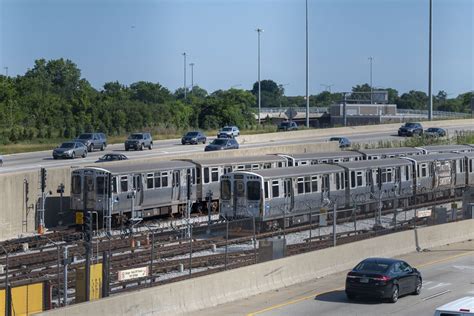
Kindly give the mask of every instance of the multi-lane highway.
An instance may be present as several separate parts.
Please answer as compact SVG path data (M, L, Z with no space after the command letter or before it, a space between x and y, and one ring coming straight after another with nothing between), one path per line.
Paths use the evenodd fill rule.
M344 292L344 287L346 271L279 290L266 293L243 300L194 313L193 315L246 315L250 316L311 315L413 315L421 316L426 315L433 315L436 308L446 303L465 296L474 296L474 240L461 243L453 244L418 253L413 253L400 257L421 270L424 282L421 294L417 296L411 295L401 297L397 303L393 304L367 299L349 301Z
M52 151L46 151L8 155L4 155L4 165L0 169L0 173L20 171L35 169L39 167L68 166L87 163L93 163L106 152L120 152L125 154L131 159L162 156L200 152L204 151L204 145L190 145L182 146L179 139L174 139L170 140L155 141L153 150L135 151L125 152L123 144L117 144L109 145L105 152L96 151L89 153L88 157L84 159L80 158L73 160L54 160L52 157ZM249 142L241 143L241 148L257 148L270 146L294 144L302 144L318 142L327 142L329 129L321 130L324 136L315 136L315 133L306 133L300 130L297 138L285 139L276 137L274 141L261 141L257 140ZM389 131L373 131L363 131L362 127L358 133L348 137L354 143L375 143L379 141L401 140L401 137L396 136L396 126L391 125L393 129ZM446 128L449 134L453 135L456 131L465 130L474 130L474 122L465 120L452 123ZM331 136L346 136L350 134L351 128L347 128L347 133L340 132L340 129Z

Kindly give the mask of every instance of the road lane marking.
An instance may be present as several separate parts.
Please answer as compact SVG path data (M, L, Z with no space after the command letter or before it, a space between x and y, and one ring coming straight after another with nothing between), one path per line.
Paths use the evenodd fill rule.
M267 312L272 310L291 305L319 296L330 293L330 292L339 291L345 289L345 287L339 287L323 292L319 292L312 295L305 296L298 299L293 300L281 303L276 305L270 306L264 309L249 313L245 316L253 316ZM455 255L418 265L417 267L424 267L451 260L468 255L472 255L474 251L468 251L460 254Z
M441 282L437 284L436 285L426 289L427 290L432 290L436 288L450 285L450 283L445 283Z
M461 270L467 269L474 270L474 267L473 266L457 265L453 265L453 267Z
M447 290L440 292L429 296L422 299L424 301L435 298L437 297L448 293L452 291L450 290Z

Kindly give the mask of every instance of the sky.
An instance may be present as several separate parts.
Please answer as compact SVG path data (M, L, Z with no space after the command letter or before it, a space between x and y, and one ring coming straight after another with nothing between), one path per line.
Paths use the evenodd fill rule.
M82 76L97 89L102 89L105 82L116 81L126 85L139 81L158 82L172 91L184 85L184 51L187 55L187 85L191 85L191 68L188 63L194 63L194 83L210 92L231 87L250 89L257 78L258 35L256 29L261 27L261 79L270 79L284 86L286 95L305 95L305 0L0 0L0 65L3 75L7 66L10 76L22 75L33 66L36 59L70 59L79 67ZM428 91L428 60L429 0L308 0L309 40L309 94L316 94L327 88L322 85L332 85L331 91L350 91L352 86L370 82L370 68L369 57L373 57L373 87L395 87L401 94L410 90ZM445 90L450 98L474 89L474 0L433 0L433 91Z

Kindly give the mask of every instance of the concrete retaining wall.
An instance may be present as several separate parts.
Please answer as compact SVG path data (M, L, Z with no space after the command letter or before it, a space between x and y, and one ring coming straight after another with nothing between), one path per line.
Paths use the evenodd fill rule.
M391 257L415 251L416 247L414 231L405 231L345 245L267 262L255 265L148 289L116 296L88 303L84 303L46 312L40 315L62 315L66 316L85 315L174 315L214 306L313 279L351 268L364 258L376 256ZM452 223L417 229L421 248L437 246L466 240L474 238L474 220L467 220L460 222Z
M38 201L40 195L39 174L40 167L35 171L30 171L6 174L0 174L0 240L17 237L23 234L34 232L35 218L35 206ZM238 157L260 155L275 153L287 153L291 154L298 153L313 152L334 151L339 150L336 143L315 143L311 144L287 145L258 148L234 150L230 151L208 152L204 152L188 154L178 154L140 159L133 159L121 162L115 164L134 164L138 162L150 162L183 158L205 158ZM47 190L52 192L52 198L47 199L48 205L59 205L58 195L56 191L61 182L65 185L65 193L66 201L70 194L70 179L71 167L47 168ZM25 179L29 184L29 197L28 206L30 211L26 217L25 188L24 183ZM111 163L96 164L90 163L82 163L78 159L76 167L89 165L109 167ZM47 209L46 218L49 212L56 214L58 210Z

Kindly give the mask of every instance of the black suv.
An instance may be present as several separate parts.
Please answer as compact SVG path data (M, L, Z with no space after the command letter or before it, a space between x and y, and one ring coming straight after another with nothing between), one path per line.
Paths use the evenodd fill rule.
M95 149L99 149L102 151L106 148L107 144L107 140L105 134L101 133L84 133L79 135L80 136L75 139L76 142L80 142L84 144L86 146L88 151L90 152Z
M128 151L129 149L142 150L146 147L151 150L153 146L153 141L150 133L132 133L125 142L125 150Z
M412 136L417 135L419 136L423 134L423 128L421 124L419 123L411 122L407 122L399 128L398 132L398 136Z
M296 122L292 121L282 121L278 126L278 131L286 131L297 130L298 128Z

